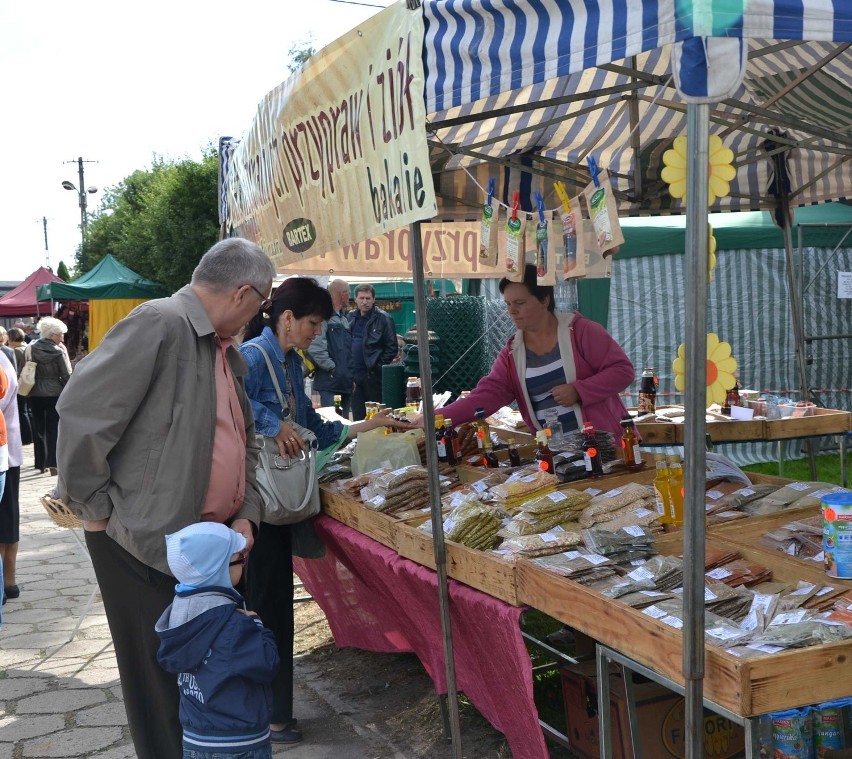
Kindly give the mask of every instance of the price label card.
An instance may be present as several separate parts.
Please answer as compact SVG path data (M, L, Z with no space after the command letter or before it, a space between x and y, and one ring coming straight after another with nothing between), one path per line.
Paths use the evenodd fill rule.
M640 590L639 593L646 596L651 597L656 597L665 596L666 594L662 592L649 590Z
M476 492L480 494L489 489L487 484L484 480L480 480L472 483L471 488Z
M794 624L802 621L807 612L805 609L799 609L794 611L781 613L775 616L769 624L771 626Z
M705 602L716 600L718 596L708 588L705 585L704 592L704 596Z
M627 577L635 581L640 582L651 580L654 576L652 572L647 569L643 567L639 567L628 574Z
M567 559L572 560L576 559L583 555L578 551L567 551L562 553Z
M623 527L622 530L628 534L634 537L641 537L645 534L641 527L633 525Z
M558 503L567 500L568 496L564 493L560 491L557 491L552 493L547 494L547 498L554 502Z
M550 542L556 542L559 538L559 534L551 530L547 532L540 534L543 541Z
M792 592L788 595L795 596L802 596L809 595L814 589L816 585L810 584L811 585L806 585Z
M721 567L708 571L705 576L718 580L722 580L726 578L731 576L733 573Z
M607 558L598 554L589 554L582 557L591 563L595 565L601 565L599 564L610 562Z
M823 586L816 594L817 597L822 596L832 592L836 589L831 586Z
M706 492L706 498L713 500L717 500L725 495L723 492L718 490L710 490Z
M741 636L742 632L726 627L720 627L711 628L706 630L706 634L721 640L730 640Z
M668 614L654 605L651 605L642 610L643 613L653 618L657 619L661 619Z
M590 487L586 489L583 491L589 494L593 497L594 497L602 493L603 492L599 489L593 488L594 487Z
M792 482L785 486L791 489L799 491L805 491L810 490L810 486L808 483L800 482Z
M774 654L784 650L784 647L767 644L747 644L747 648L769 654Z
M623 492L621 489L615 488L603 494L605 496L603 497L611 498L621 494Z
M637 518L644 518L655 513L647 509L640 507L634 513Z
M756 491L750 488L746 487L735 491L735 495L736 494L744 496L748 496L755 495Z
M668 615L661 619L662 622L667 625L680 630L683 626L682 620L676 617Z

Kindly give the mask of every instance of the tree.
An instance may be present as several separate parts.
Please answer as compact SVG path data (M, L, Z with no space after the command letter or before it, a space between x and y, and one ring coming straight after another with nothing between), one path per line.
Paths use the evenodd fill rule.
M175 162L156 157L150 170L138 170L126 178L117 186L106 190L101 208L89 224L85 242L78 250L76 272L81 274L89 270L109 253L142 276L154 280L173 292L189 282L191 273L201 256L218 238L218 159L214 148L208 145L200 162L187 159Z
M57 269L57 276L66 282L70 281L71 277L67 267L64 262L60 260Z
M289 60L287 67L291 74L297 73L308 59L317 52L316 48L312 44L316 41L312 34L308 34L301 40L293 43L288 50L288 56Z

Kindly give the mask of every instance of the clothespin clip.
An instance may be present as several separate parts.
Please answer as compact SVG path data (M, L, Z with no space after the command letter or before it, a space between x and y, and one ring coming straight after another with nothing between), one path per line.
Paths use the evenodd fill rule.
M596 160L593 156L589 156L587 160L592 180L595 187L599 187L599 169L597 165Z
M536 204L539 216L539 221L540 225L546 225L545 213L544 200L542 194L537 191L534 193L534 197Z
M517 221L517 216L520 209L520 191L514 191L512 198L512 210L511 217L512 221Z
M554 184L554 188L564 208L566 214L570 214L571 212L570 200L564 185L561 181L556 181Z
M493 197L495 192L496 182L494 178L490 177L488 181L487 200L487 205L491 207Z

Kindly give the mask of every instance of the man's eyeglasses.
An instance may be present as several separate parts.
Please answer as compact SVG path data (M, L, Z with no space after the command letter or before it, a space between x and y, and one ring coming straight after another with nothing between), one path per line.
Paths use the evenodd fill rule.
M259 290L249 283L248 286L261 298L261 302L259 310L265 312L271 308L272 304L272 300L268 297L264 296Z

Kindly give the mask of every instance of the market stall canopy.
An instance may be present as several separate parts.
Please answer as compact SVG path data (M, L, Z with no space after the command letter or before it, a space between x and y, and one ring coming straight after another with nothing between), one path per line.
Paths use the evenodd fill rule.
M37 288L38 301L52 300L140 299L163 297L168 294L162 286L139 275L108 254L91 270L72 283L51 282Z
M594 156L599 167L610 171L621 214L682 212L683 203L671 199L661 178L662 156L676 136L687 133L685 95L711 103L711 128L734 153L737 173L728 196L716 201L712 210L774 210L782 193L794 207L846 196L852 177L852 56L848 49L852 34L852 3L818 3L763 0L743 5L713 2L672 3L644 0L611 6L555 0L521 4L507 2L471 3L461 0L426 0L424 58L432 167L442 175L436 192L442 204L482 205L489 176L495 177L504 203L518 189L524 209L533 208L532 192L542 190L551 209L560 206L551 186L554 179L563 181L572 197L591 180L586 160Z
M0 317L33 316L45 311L49 312L49 308L39 307L37 299L37 287L49 283L65 283L45 267L39 267L20 284L0 299Z
M618 254L620 260L633 257L683 254L685 250L685 216L666 216L623 219L621 224L625 239ZM745 250L784 249L783 232L774 224L771 214L764 211L731 214L719 213L709 214L709 222L713 228L718 250ZM842 243L844 247L852 247L852 205L841 203L827 203L797 209L792 230L795 239L799 225L808 225L803 241L810 247L824 247L830 249Z

